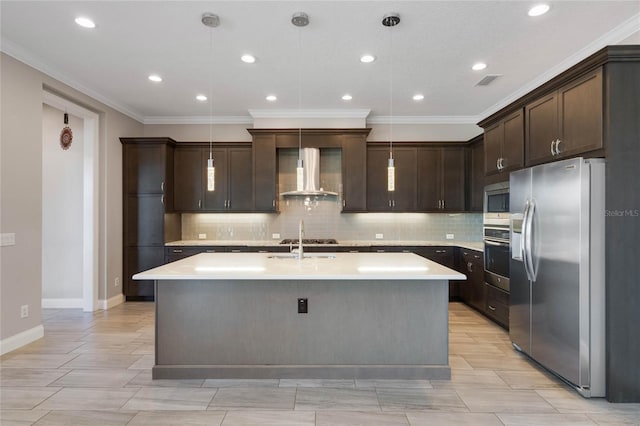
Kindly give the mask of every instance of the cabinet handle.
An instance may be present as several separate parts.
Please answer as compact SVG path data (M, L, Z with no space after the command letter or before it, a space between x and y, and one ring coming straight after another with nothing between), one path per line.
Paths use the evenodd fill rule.
M162 194L161 197L161 204L164 205L164 194Z
M388 204L390 208L391 206L391 200L388 200Z
M488 305L488 307L491 311L495 311L496 309L496 308L490 305Z
M443 198L442 203L442 209L445 209L446 203L446 202Z
M276 201L274 198L272 201L272 207L274 207L275 209L276 205Z
M218 250L211 249L210 250L206 250L206 253L216 253L217 251Z
M343 208L346 207L346 201L344 198L342 202Z
M173 249L172 252L175 253L181 253L184 251L180 249Z
M392 207L395 207L395 200L392 200Z
M499 170L500 170L500 158L497 158L496 163L496 169Z
M558 140L557 138L555 147L556 155L560 155L561 152L559 148L561 142L562 142L559 138Z
M473 264L472 262L468 262L467 264L467 268L470 273L473 272Z
M198 208L201 208L202 206L202 200L199 200L198 203Z
M376 252L379 253L385 253L385 250L383 249L377 249Z
M227 208L231 208L231 200L227 200Z
M242 251L239 249L232 249L231 252L234 253L239 253Z
M443 254L446 253L446 250L437 250L434 252L439 253Z
M504 163L504 158L502 157L501 156L499 160L500 170L503 170L504 168L503 161Z

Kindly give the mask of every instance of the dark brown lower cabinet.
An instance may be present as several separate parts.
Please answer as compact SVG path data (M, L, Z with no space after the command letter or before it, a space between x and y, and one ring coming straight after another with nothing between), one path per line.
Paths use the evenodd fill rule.
M126 247L125 254L126 263L125 268L126 277L130 277L136 273L150 269L164 264L164 247L160 246L147 247L141 246L135 247ZM126 279L124 282L124 293L128 301L142 300L153 300L154 294L154 282L151 280L138 280Z
M504 327L508 329L509 323L509 293L491 285L485 283L486 299L486 307L485 314L490 318Z
M486 302L486 293L484 285L484 268L483 253L473 250L461 249L461 258L460 271L467 276L467 280L459 284L459 296L462 301L480 311L484 313Z

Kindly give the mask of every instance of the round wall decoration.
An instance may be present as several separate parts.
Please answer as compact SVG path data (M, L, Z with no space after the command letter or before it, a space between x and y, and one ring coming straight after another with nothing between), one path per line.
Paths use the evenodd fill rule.
M68 125L68 115L66 112L64 115L64 124L66 125L62 130L60 136L60 143L63 150L67 150L70 146L72 142L73 138L73 134L71 129Z

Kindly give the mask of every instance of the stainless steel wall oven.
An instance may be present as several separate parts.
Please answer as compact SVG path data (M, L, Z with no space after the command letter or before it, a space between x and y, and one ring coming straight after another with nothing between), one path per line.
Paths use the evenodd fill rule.
M483 227L485 281L490 284L509 292L510 247L509 194L509 182L504 182L485 187Z

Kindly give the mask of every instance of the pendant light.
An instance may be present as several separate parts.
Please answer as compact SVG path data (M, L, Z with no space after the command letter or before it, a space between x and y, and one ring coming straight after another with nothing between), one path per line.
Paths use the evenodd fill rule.
M298 27L298 50L299 54L298 61L298 119L300 120L301 113L302 71L302 51L301 28L307 26L309 22L309 19L307 14L303 12L297 12L292 16L291 21L294 26ZM304 187L304 166L302 158L301 129L301 125L299 125L299 148L296 172L296 191L303 191Z
M207 166L206 170L207 174L207 191L211 192L215 191L215 171L214 160L212 156L213 123L214 119L213 110L213 98L212 94L213 80L213 73L212 75L214 61L213 58L213 29L219 26L219 16L212 13L204 13L202 16L201 21L204 25L210 28L209 46L212 65L212 69L209 78L209 110L210 114L209 133L209 157L207 161Z
M395 191L395 169L393 155L393 61L392 28L400 23L400 17L398 13L392 12L385 15L382 20L382 25L389 28L389 49L390 65L389 90L390 94L389 99L389 111L390 109L389 126L390 149L387 170L387 190L391 192Z

